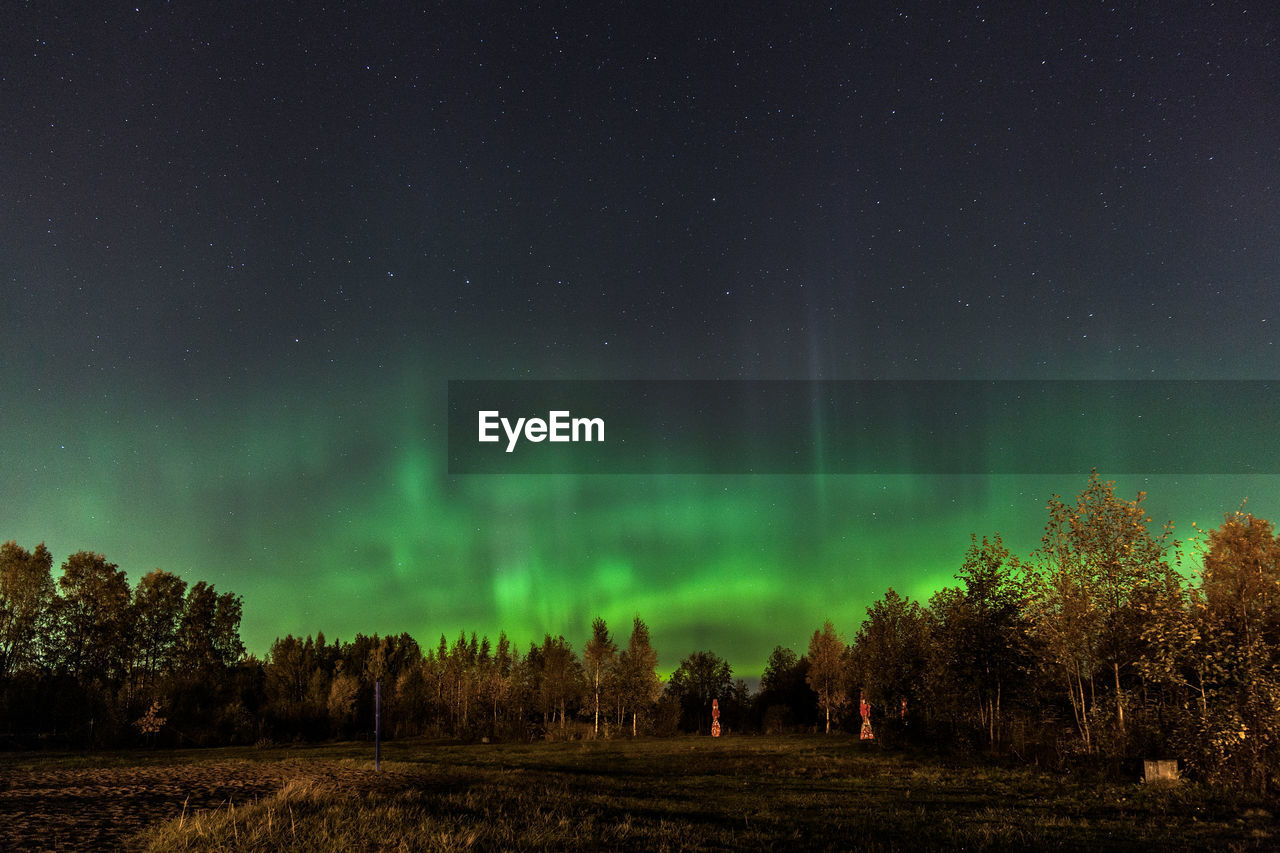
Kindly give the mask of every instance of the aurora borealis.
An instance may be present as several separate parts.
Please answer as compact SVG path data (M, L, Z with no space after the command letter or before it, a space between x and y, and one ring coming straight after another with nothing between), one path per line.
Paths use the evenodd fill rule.
M1038 543L1050 494L1076 495L1089 474L448 475L446 382L461 379L1275 379L1280 229L1280 84L1276 14L1231 3L1138 11L1091 4L1073 10L738 3L728 12L686 7L528 9L503 3L313 9L305 4L149 4L107 11L93 4L23 5L0 30L2 382L0 539L47 544L59 562L80 548L102 552L136 578L156 566L243 595L245 644L259 655L281 634L409 632L423 643L466 629L530 642L549 630L581 646L597 613L622 634L636 612L649 622L664 672L694 649L712 648L744 675L757 674L775 643L800 648L826 617L850 638L867 606L889 586L919 599L951 580L972 534L1000 533L1023 556ZM1213 526L1246 497L1256 515L1280 519L1280 482L1275 475L1113 473L1123 497L1145 489L1154 519ZM1215 411L1185 411L1169 433L1215 418Z

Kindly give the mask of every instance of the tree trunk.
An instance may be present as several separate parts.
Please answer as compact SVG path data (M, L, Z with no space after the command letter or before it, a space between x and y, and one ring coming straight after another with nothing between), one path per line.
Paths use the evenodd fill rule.
M994 713L993 715L995 720L993 727L993 746L1001 734L1000 725L1000 708L1002 696L1002 683L997 680L997 688Z
M1125 725L1122 696L1119 675L1119 666L1118 661L1113 661L1113 670L1116 694L1117 718L1119 729L1122 736L1125 734Z
M1083 738L1083 727L1081 724L1081 716L1076 688L1076 686L1072 679L1071 673L1069 671L1065 673L1068 684L1068 693L1074 716L1077 727Z
M1082 713L1083 728L1085 744L1089 752L1092 753L1091 732L1088 720L1088 707L1085 700L1083 687L1083 683L1080 681L1080 697ZM1092 678L1091 680L1091 689L1092 687Z
M1076 715L1077 726L1087 750L1092 753L1091 734L1088 722L1088 704L1083 685L1083 681L1078 660L1075 665L1074 681L1070 670L1067 674L1067 678L1073 709Z

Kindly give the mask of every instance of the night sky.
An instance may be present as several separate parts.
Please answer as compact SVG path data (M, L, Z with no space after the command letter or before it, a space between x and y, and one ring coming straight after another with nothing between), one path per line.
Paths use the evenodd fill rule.
M135 580L155 566L244 595L243 638L258 655L282 634L410 633L426 644L465 629L527 641L562 632L580 649L597 614L624 640L637 612L650 624L664 673L692 650L710 648L752 676L776 643L800 649L827 617L851 640L866 606L890 587L922 600L952 579L973 534L1000 533L1022 555L1038 545L1049 496L1081 492L1089 472L1011 475L447 475L446 382L455 379L1280 379L1280 14L1237 3L1062 4L586 4L536 9L501 3L368 4L319 11L313 3L8 3L0 30L0 391L0 539L105 553ZM1112 474L1126 498L1145 488L1155 520L1212 527L1237 506L1280 520L1280 476Z

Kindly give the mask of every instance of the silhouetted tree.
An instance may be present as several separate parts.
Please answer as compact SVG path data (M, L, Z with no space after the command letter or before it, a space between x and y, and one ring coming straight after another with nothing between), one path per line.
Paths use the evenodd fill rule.
M904 700L911 706L918 702L924 689L929 640L927 618L919 604L889 588L882 599L867 608L867 616L856 635L852 655L853 689L864 689L868 702L878 703L896 715Z
M808 726L815 724L818 707L817 696L808 684L809 661L807 657L797 656L795 652L779 645L774 648L767 661L762 676L757 702L762 728L769 733L777 733L793 725Z
M667 686L667 691L679 700L681 711L681 725L688 731L709 732L711 721L711 699L723 699L731 695L732 673L730 665L712 651L698 651L687 656L673 673Z
M649 629L644 621L637 615L633 621L633 629L626 648L621 654L619 662L620 678L620 702L624 709L631 710L632 736L636 736L639 730L638 721L641 715L647 713L658 700L662 693L661 682L657 672L657 655L651 644Z
M539 698L545 725L549 726L558 716L560 729L564 729L569 708L581 695L584 680L582 669L568 641L562 636L552 637L548 633L536 655L531 651L530 657L536 661L536 674Z
M158 700L164 708L165 681L175 672L179 663L177 651L179 634L185 607L186 582L174 574L157 569L141 577L133 592L132 606L135 613L131 671L132 691L146 708Z
M264 711L268 719L268 727L273 736L288 739L322 737L328 730L328 701L333 671L323 636L301 638L287 635L274 641L264 664Z
M124 669L125 641L129 633L129 589L125 573L102 555L82 551L72 555L63 563L58 585L60 596L58 603L59 626L63 635L62 660L64 669L82 683L118 681Z
M188 590L177 634L177 654L179 666L188 673L199 673L214 677L230 668L245 651L239 635L242 607L242 598L231 593L218 594L213 586L200 580Z
M63 563L58 585L60 595L55 601L56 633L61 635L53 645L57 650L58 670L70 679L58 704L59 708L73 716L67 721L86 734L90 743L113 738L124 730L126 723L122 692L131 630L130 592L125 573L101 555L82 551L72 555Z
M930 602L931 628L930 682L933 697L945 697L947 715L956 718L973 718L992 747L999 741L1005 705L1019 696L1028 683L1035 660L1023 586L1019 576L1019 564L997 535L992 541L985 537L979 545L975 535L957 577L963 587L939 591Z
M54 583L51 576L53 557L42 542L32 551L27 551L11 540L0 545L0 686L16 672L37 666L47 650L44 646L53 640L50 621L54 602Z

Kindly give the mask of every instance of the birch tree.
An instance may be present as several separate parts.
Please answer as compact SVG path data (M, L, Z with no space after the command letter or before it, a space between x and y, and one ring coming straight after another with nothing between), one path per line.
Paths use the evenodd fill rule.
M633 738L638 734L638 716L658 701L662 691L661 681L657 673L658 653L652 648L649 628L637 614L633 621L633 627L626 649L621 653L619 661L621 693L624 705L631 713Z
M820 630L816 630L810 640L808 651L809 666L806 680L811 689L817 694L819 707L823 710L825 720L825 733L830 734L832 715L837 714L849 704L849 652L843 639L836 631L831 621L827 619Z

